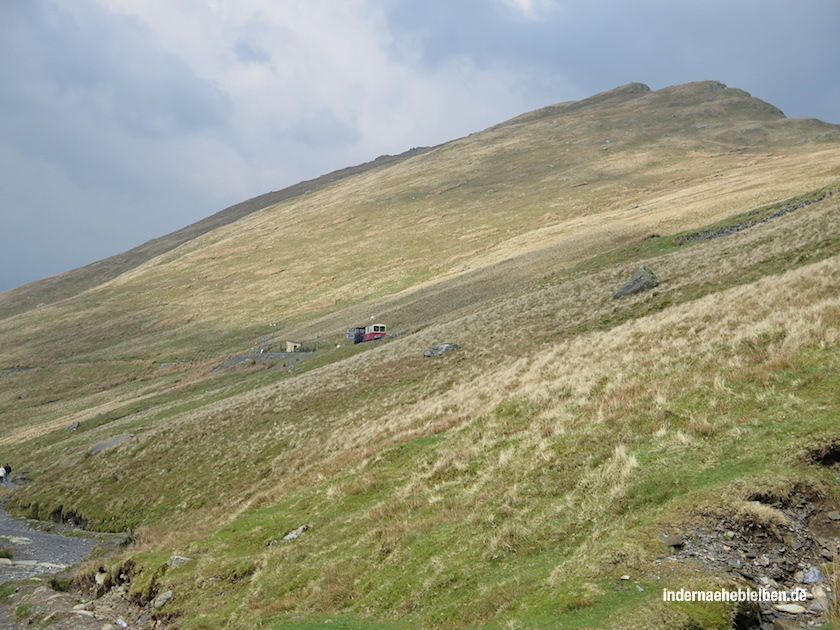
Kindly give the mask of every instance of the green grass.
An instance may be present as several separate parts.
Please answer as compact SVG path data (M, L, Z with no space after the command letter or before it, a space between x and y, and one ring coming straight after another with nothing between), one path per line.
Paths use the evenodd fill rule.
M716 229L744 225L750 222L758 222L766 219L783 208L804 204L809 205L825 195L830 195L840 192L840 184L833 184L787 200L767 205L731 216L719 221L696 228L668 235L653 235L640 241L597 255L571 268L568 273L572 275L593 273L617 265L632 262L641 263L671 253L683 248L702 244L703 240L682 242L683 237ZM752 274L745 279L745 283L751 281L758 275ZM795 257L799 254L790 251L787 255ZM832 238L831 247L837 247ZM834 249L827 255L833 255Z
M30 604L22 604L15 607L14 617L16 621L22 621L28 618L32 612Z
M8 599L11 595L15 593L16 586L13 583L7 582L0 585L0 600L4 600Z

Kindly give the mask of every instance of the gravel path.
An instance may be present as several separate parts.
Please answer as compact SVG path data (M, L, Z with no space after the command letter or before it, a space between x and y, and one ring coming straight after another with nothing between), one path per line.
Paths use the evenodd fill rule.
M3 507L4 499L0 505L0 547L11 549L12 559L0 558L0 584L13 580L24 580L38 575L56 573L85 559L101 541L100 535L87 533L70 526L49 523L11 516ZM0 607L0 630L20 630L24 627L11 617L13 607ZM85 620L79 620L78 625L72 622L69 627L89 628ZM68 627L66 623L59 623L56 627Z
M13 517L0 507L0 547L10 548L13 556L11 560L0 558L0 583L11 580L26 579L40 574L58 572L85 559L99 542L85 536L81 530L54 524Z

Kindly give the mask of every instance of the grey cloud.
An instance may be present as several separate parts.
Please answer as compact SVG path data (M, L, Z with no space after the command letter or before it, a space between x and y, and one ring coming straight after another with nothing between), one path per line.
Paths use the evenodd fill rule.
M543 11L539 20L517 19L509 10L477 0L454 3L418 3L397 1L386 4L393 30L405 35L395 39L393 53L398 59L417 55L426 67L433 68L458 55L467 55L483 68L501 61L518 65L525 71L566 77L577 89L577 94L555 94L555 101L582 97L632 81L643 81L655 88L695 80L716 79L770 101L792 116L819 116L831 122L840 122L840 106L836 100L837 90L829 80L805 96L802 92L817 76L832 77L840 65L840 49L832 32L840 21L840 2L825 0L794 4L780 1L748 0L736 3L713 0L674 2L670 0L641 0L633 3L596 0L585 3L557 0L554 10ZM534 91L534 98L550 97L543 89Z
M250 43L244 40L238 40L234 47L234 51L238 59L245 63L257 63L262 64L269 63L271 59L270 55L260 46L256 44Z
M0 5L0 19L5 29L0 44L0 161L3 194L0 210L4 225L0 235L2 277L0 291L15 285L9 276L31 281L33 268L42 277L116 253L218 210L209 194L187 188L180 179L186 171L203 165L178 161L191 137L225 137L229 101L213 84L196 76L174 56L157 51L145 26L135 19L108 13L91 2L76 2L72 8L40 0L8 0Z
M34 0L13 0L2 9L5 28L16 36L0 40L0 81L14 88L14 96L0 102L0 123L4 137L13 140L21 151L70 164L81 163L76 174L87 173L94 164L106 166L113 161L106 148L115 133L139 136L176 137L223 127L229 107L228 98L210 83L197 77L173 56L156 51L150 44L150 35L139 21L106 13L89 3L77 3L75 15L65 12L55 4Z

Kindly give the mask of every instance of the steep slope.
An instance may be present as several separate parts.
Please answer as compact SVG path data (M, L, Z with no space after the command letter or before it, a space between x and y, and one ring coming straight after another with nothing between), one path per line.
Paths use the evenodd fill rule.
M171 588L177 595L165 610L185 614L185 627L304 627L338 619L348 627L556 627L557 619L576 627L687 627L727 627L733 607L670 606L660 601L661 588L731 586L733 578L718 568L670 559L662 534L718 524L722 514L740 514L743 527L772 535L788 518L771 511L804 500L820 515L839 506L832 454L840 443L835 419L840 308L835 289L840 273L840 133L819 121L785 119L774 107L711 81L652 92L639 84L521 116L483 132L248 215L75 297L1 321L2 365L37 368L8 374L0 399L6 453L35 479L12 498L16 508L37 516L79 520L102 529L132 528L137 544L108 567L112 582L130 576L129 590L139 602ZM213 372L224 353L246 348L276 330L278 339L320 337L322 350L294 367L262 369L267 363ZM382 343L336 348L345 328L372 316L410 334ZM612 293L643 261L660 275L657 290L617 301ZM422 349L438 341L456 341L463 350L435 359L423 358ZM171 570L164 563L175 552L196 560ZM281 539L301 524L312 528L294 542ZM720 239L694 238L718 222ZM639 588L622 588L623 574L631 574ZM116 435L120 444L91 452ZM781 507L755 508L754 497Z
M414 148L396 156L384 155L373 161L335 171L312 180L307 180L281 190L269 192L229 207L209 217L169 234L152 240L128 251L58 275L33 282L0 294L0 318L7 317L71 297L85 290L95 287L214 229L234 222L251 213L286 200L318 190L338 180L389 164L421 152L425 148Z

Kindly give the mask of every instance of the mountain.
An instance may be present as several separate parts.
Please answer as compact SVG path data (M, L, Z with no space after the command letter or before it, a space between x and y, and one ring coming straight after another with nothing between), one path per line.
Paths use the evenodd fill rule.
M737 605L662 602L662 589L732 587L736 579L794 584L800 565L818 565L834 531L819 524L838 509L837 344L838 330L840 126L793 118L740 90L709 81L653 90L637 82L579 101L549 106L460 139L247 202L110 264L74 271L71 280L41 281L2 296L0 325L1 411L5 429L0 444L32 482L16 490L8 505L21 513L132 533L136 543L117 557L80 570L76 585L91 584L99 565L141 605L170 589L174 598L158 612L190 627L307 627L333 620L347 627L557 627L729 627L737 614L757 624L768 619ZM612 294L643 264L659 277L656 289L615 300ZM355 345L346 340L346 329L372 322L387 324L391 339ZM455 342L461 349L430 359L422 351L438 342ZM288 339L319 349L311 354L279 355ZM172 554L194 559L176 568L165 564Z

